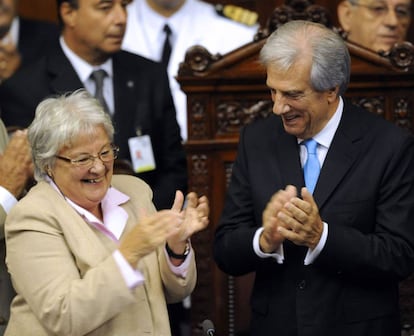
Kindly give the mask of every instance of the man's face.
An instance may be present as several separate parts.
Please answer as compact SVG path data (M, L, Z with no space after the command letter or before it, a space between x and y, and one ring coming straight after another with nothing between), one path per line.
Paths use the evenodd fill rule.
M122 40L125 32L127 16L126 7L130 0L78 0L79 8L72 8L65 2L61 7L61 13L64 24L64 28L63 35L66 42L73 51L88 62L92 64L99 64L106 60L112 54L120 50L122 44Z
M382 50L387 51L394 46L395 43L405 41L407 32L411 19L411 0L360 0L354 5L347 2L340 5L346 7L346 17L341 19L341 14L338 8L338 14L341 25L348 34L349 40L373 50L378 51Z
M306 139L312 137L322 130L335 112L338 104L337 90L333 90L322 92L317 92L311 87L310 80L310 61L302 60L293 65L288 71L282 71L272 65L267 68L267 85L270 89L273 103L273 113L281 117L286 132L302 139Z
M17 9L18 1L16 0L0 0L0 39L4 37L9 30L9 29L14 18L17 14Z

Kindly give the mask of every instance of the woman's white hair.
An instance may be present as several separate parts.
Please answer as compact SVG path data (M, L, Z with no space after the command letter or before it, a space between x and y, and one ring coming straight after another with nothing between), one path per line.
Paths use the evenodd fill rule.
M34 175L37 181L44 180L47 174L47 170L53 167L55 163L55 154L56 156L63 146L70 146L73 141L81 135L89 135L93 136L96 132L97 126L103 126L111 142L113 141L114 129L110 116L105 112L99 102L84 89L80 89L73 92L69 92L61 95L45 99L37 106L34 119L28 129L28 137L31 147L35 170Z

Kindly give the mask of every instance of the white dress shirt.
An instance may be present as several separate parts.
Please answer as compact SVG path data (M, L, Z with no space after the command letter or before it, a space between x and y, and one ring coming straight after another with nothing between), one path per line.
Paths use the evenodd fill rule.
M112 116L114 113L114 102L113 75L112 60L111 58L104 63L99 66L99 67L91 65L74 53L67 45L62 37L60 37L60 43L64 53L71 63L77 74L83 84L85 89L90 93L94 95L96 87L95 88L95 83L90 77L92 72L98 69L102 69L106 71L107 75L104 79L103 87L103 91L106 103L109 109L109 112Z

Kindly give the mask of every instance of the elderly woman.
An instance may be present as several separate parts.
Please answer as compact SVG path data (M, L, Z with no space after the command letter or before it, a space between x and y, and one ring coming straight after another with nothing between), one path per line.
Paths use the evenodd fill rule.
M207 226L209 209L208 200L193 193L188 193L186 206L183 211L184 195L178 190L171 209L157 212L152 202L152 193L147 184L133 176L113 175L113 165L119 149L112 143L114 130L110 118L95 100L84 89L55 98L49 98L40 103L28 134L33 154L37 184L11 211L6 222L7 263L17 294L12 303L10 320L5 335L58 335L62 336L79 335L171 335L166 303L178 301L189 295L195 286L196 278L195 257L189 241L191 235Z

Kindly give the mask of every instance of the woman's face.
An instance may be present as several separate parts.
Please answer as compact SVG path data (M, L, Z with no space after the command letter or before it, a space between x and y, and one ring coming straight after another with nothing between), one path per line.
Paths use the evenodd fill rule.
M96 128L96 134L80 136L69 146L63 147L57 154L56 162L51 172L53 180L65 196L78 205L96 215L100 215L100 203L110 186L113 173L113 159L108 162L104 162L97 156L100 155L108 157L108 151L112 150L110 141L103 127L103 125ZM67 161L67 159L78 161L89 157L88 156L96 157L84 166L80 166Z

